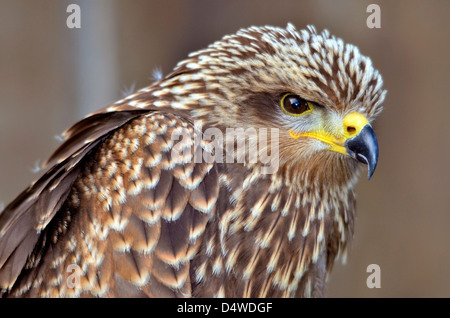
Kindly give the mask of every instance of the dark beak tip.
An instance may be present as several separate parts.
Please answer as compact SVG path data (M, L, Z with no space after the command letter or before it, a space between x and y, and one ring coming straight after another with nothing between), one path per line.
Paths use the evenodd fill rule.
M368 167L368 180L372 177L378 162L378 144L376 136L371 126L369 125L365 125L358 135L348 140L346 143L347 152L355 159L367 165Z

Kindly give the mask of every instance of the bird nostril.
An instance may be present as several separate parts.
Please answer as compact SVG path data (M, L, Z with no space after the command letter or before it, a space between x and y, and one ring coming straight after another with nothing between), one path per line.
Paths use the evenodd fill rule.
M356 132L356 128L352 126L347 126L347 132L350 134L354 134Z

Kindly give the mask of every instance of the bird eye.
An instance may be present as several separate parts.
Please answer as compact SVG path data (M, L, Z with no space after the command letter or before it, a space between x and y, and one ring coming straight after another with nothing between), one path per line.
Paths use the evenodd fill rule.
M282 108L284 112L290 115L295 116L303 115L305 112L309 112L312 111L312 107L311 102L307 101L299 96L294 94L288 93L282 97L282 98L280 102Z

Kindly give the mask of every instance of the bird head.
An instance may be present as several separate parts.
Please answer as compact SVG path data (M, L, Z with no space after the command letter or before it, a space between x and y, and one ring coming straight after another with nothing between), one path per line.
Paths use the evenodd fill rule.
M361 162L367 165L368 178L374 173L378 158L378 143L371 123L381 111L386 92L382 87L382 78L368 57L362 55L356 46L346 44L340 39L330 35L327 30L317 33L314 27L310 26L299 32L292 24L288 24L286 29L268 26L243 29L212 44L205 49L191 54L188 59L180 62L170 78L183 87L184 96L179 96L179 104L194 105L189 109L192 116L216 127L233 127L276 128L279 132L278 149L279 167L288 174L297 176L296 181L336 181L340 183L354 180Z

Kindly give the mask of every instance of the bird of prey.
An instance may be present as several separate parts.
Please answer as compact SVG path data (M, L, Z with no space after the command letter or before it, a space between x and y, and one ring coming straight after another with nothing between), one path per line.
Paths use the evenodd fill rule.
M313 25L299 31L289 23L286 28L268 26L244 28L192 54L176 65L170 74L76 123L64 133L65 140L49 159L44 174L6 207L0 216L0 294L4 297L311 297L324 296L326 280L336 259L344 254L353 235L355 211L354 187L360 172L366 167L370 179L378 161L378 143L371 124L381 111L386 92L382 87L382 78L368 57L362 55L357 47L344 42L327 31L317 32Z

